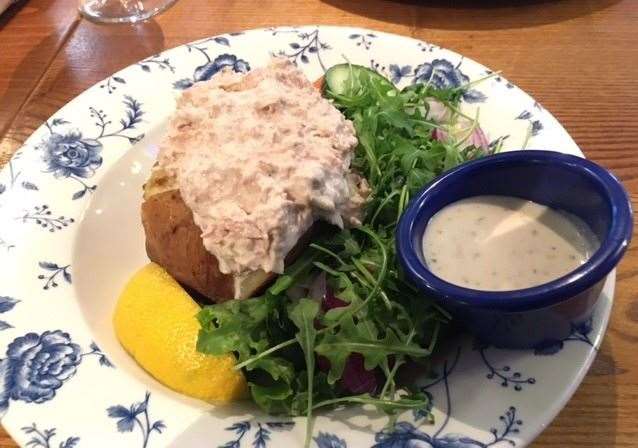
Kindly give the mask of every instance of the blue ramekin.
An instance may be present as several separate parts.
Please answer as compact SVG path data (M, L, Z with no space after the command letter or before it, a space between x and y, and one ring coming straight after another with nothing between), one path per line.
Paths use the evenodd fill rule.
M396 242L399 261L408 279L427 295L433 298L467 328L484 342L501 348L542 348L568 337L575 326L581 325L590 318L607 275L619 262L630 242L633 225L631 203L626 192L617 178L600 166L583 158L551 151L526 150L502 153L466 163L447 172L428 185L412 200L398 224ZM466 288L446 282L429 271L424 261L422 250L422 239L426 225L432 216L446 205L461 199L478 195L498 195L515 196L569 212L579 217L589 225L601 243L600 247L587 262L568 274L551 282L534 287L512 291L489 292Z

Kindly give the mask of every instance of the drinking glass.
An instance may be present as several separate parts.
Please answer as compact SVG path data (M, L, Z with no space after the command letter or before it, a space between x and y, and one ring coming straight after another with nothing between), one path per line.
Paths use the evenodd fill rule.
M165 10L178 0L79 0L79 10L82 15L91 20L96 22L111 23L134 22L145 20Z

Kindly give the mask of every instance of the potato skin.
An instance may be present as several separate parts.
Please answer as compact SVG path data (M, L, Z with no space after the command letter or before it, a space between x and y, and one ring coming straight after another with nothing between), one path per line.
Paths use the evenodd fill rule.
M195 224L191 210L186 206L178 190L168 190L150 196L143 202L141 210L142 221L146 235L146 250L150 259L161 266L174 277L177 281L218 302L234 298L234 280L232 275L224 274L219 271L218 262L215 256L208 252L203 245L200 228Z

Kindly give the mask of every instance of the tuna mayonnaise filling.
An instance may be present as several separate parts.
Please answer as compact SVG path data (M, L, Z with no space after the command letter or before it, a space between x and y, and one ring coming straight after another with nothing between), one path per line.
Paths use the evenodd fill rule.
M220 271L224 273L237 273L259 270L281 273L284 268L284 258L315 220L323 219L339 226L360 224L361 209L368 192L366 181L350 171L350 163L357 141L353 126L332 104L321 96L299 69L286 60L275 58L266 66L243 75L223 70L209 81L199 83L183 93L179 100L166 137L160 148L159 166L171 176L176 176L182 198L193 213L195 223L201 228L204 247L218 258Z

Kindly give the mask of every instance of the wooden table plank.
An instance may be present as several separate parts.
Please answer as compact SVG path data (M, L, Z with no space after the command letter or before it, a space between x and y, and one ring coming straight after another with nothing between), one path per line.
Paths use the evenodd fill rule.
M53 2L49 0L32 0L27 3L21 2L12 6L0 16L0 136L9 128L11 121L45 72L66 38L70 35L78 21L76 9L78 0L60 0Z
M198 38L230 31L282 24L292 25L313 23L361 26L417 37L457 51L495 69L532 95L557 117L589 157L613 170L624 182L634 201L638 200L638 152L634 149L638 136L638 6L634 0L572 0L552 1L532 0L476 2L464 1L393 2L377 0L299 0L293 3L271 0L259 2L258 9L253 1L212 2L205 0L180 0L175 7L154 20L133 26L102 26L81 20L60 50L0 141L0 166L3 154L12 153L44 120L72 98L111 73L154 53ZM616 299L609 330L595 363L574 398L532 446L536 448L565 447L628 447L636 445L638 426L638 359L632 353L638 337L638 252L633 246L619 269ZM6 436L0 436L0 447L14 447ZM45 58L34 54L32 62L46 64ZM0 90L3 71L0 66Z

